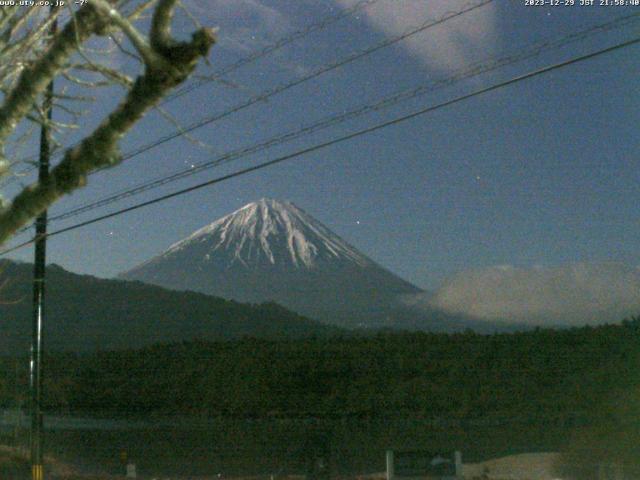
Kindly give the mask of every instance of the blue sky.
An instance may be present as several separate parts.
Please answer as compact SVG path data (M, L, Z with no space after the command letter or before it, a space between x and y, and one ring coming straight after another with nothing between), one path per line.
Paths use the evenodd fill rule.
M504 265L527 268L602 261L639 265L640 239L638 141L640 102L637 91L640 46L633 46L495 91L401 124L307 155L278 166L50 239L48 260L75 271L109 278L158 253L196 229L252 201L265 196L293 201L382 265L422 287L433 289L460 272ZM556 38L639 11L640 7L526 7L523 0L496 0L491 4L324 75L193 133L208 149L180 138L90 178L88 186L53 207L53 215L129 186L289 130L328 115L373 102L393 92L445 78L473 64L520 52L532 43ZM224 110L253 95L363 49L432 18L464 8L473 2L441 0L380 0L373 5L229 75L229 83L212 82L168 104L167 109L184 125ZM309 24L355 3L348 0L189 0L186 5L202 24L218 26L220 41L201 73L210 73ZM638 36L640 20L618 30L599 33L590 38L338 126L70 220L52 225L54 229L201 181L437 103L511 77ZM125 152L172 131L175 127L154 112L122 144ZM105 95L83 123L89 130L114 97ZM177 18L177 31L184 34L193 28L185 17ZM32 252L26 248L11 257L30 261Z

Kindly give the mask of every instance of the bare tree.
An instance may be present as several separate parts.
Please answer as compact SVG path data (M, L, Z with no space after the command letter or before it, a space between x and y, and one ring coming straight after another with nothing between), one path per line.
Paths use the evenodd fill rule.
M62 158L52 170L49 181L44 184L36 182L24 188L0 209L0 244L61 197L84 185L88 174L96 170L117 165L121 160L118 143L123 137L164 95L191 75L202 57L206 57L215 40L213 28L196 28L189 41L178 41L171 34L171 23L179 0L145 0L137 4L128 0L89 0L76 8L48 10L40 6L0 6L0 89L4 96L0 111L0 175L10 175L9 168L16 160L5 158L6 147L26 123L37 125L47 122L52 129L63 129L72 125L49 120L38 105L50 82L55 78L63 78L69 83L90 88L117 83L125 89L122 100L110 113L103 118L97 127L74 146L64 151ZM95 60L87 45L92 37L111 37L119 52L140 61L141 70L135 78L130 78L122 70ZM67 96L63 92L56 95L54 102L75 118L79 113L64 104L66 100L83 100L77 96ZM50 33L50 26L56 17L62 25L55 33ZM137 24L149 19L148 35L142 32ZM93 75L89 80L82 77L82 72Z

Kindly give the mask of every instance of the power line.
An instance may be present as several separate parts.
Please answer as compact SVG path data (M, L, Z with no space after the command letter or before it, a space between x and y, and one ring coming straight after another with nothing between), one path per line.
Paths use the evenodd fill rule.
M338 68L365 57L382 49L395 44L417 34L482 7L495 0L483 0L462 10L448 13L438 19L425 21L419 26L410 29L399 35L386 39L379 43L364 50L351 54L344 58L330 64L324 65L304 76L287 83L281 84L252 97L246 101L220 113L205 118L177 131L162 137L125 154L122 158L123 162L128 160L157 147L167 142L222 119L258 103L263 102L274 96ZM108 169L111 167L103 167L91 173L94 173Z
M416 27L410 29L399 35L386 39L379 43L364 50L351 54L344 58L333 63L323 66L304 76L287 83L282 84L255 96L244 102L221 113L205 118L171 134L161 137L155 141L140 147L124 155L122 161L128 160L167 142L222 119L297 86L350 63L370 55L384 48L388 47L424 31L492 3L495 0L483 0L462 10L448 13L435 20L429 20ZM97 171L104 170L111 167L106 167Z
M222 79L222 77L246 65L256 61L312 33L326 28L336 22L351 15L359 10L367 8L382 0L361 0L347 9L341 10L338 14L325 17L319 21L311 24L280 39L258 51L248 55L225 67L213 73L213 75L194 84L184 86L163 99L160 105L168 103L182 96L211 82ZM37 156L32 156L13 161L10 163L9 167L21 162L26 162L32 160L36 160ZM26 174L38 167L30 167L19 174ZM73 148L80 144L78 142L68 148Z
M164 99L161 104L165 104L206 84L221 78L226 75L238 69L286 46L316 31L323 29L336 22L352 14L361 9L367 8L381 0L361 0L351 7L343 10L337 15L326 17L322 20L297 31L290 35L279 40L274 43L227 66L214 73L211 77L190 85L186 85Z
M103 215L48 233L46 237L58 235L111 218L203 188L281 163L306 154L311 153L342 142L386 128L463 101L543 74L636 44L640 43L640 37L600 50L542 68L487 87L482 88L461 96L384 122L301 150L222 176L150 200ZM0 252L1 256L19 249L34 242L36 238L32 239Z
M530 46L523 52L507 55L486 63L477 63L454 75L429 84L402 91L386 97L373 104L368 104L324 119L296 130L290 131L262 142L228 152L216 158L170 174L119 191L87 204L76 207L50 218L50 222L63 220L170 183L266 149L330 127L368 113L392 106L402 101L408 100L459 82L536 56L545 51L561 47L573 42L584 39L596 33L626 25L639 18L639 12L562 37L559 39L542 41Z
M280 93L342 66L371 54L381 49L399 42L414 35L475 10L493 2L493 0L483 0L461 10L447 13L438 19L425 21L420 26L409 29L403 33L385 40L367 49L357 52L329 65L325 65L305 76L288 83L282 84L270 90L266 91L231 109L216 115L204 119L189 126L141 147L124 155L121 161L123 162L154 148L162 144L191 132L197 129L221 119ZM111 167L103 167L91 173L106 170ZM20 233L30 227L25 227ZM5 185L9 183L11 179Z

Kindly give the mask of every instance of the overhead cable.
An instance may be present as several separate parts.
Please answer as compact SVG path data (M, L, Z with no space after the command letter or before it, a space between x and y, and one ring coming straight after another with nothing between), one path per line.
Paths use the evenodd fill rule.
M50 222L63 220L84 213L165 185L272 147L299 138L353 119L368 113L388 108L404 101L418 97L455 84L473 77L490 72L503 67L532 58L552 49L556 49L603 31L624 26L640 18L640 13L636 13L599 25L556 39L539 42L517 53L508 55L483 63L479 62L459 71L454 75L420 86L395 93L374 103L369 103L349 111L333 115L316 122L257 143L230 151L210 160L198 163L188 168L121 190L89 203L75 207L50 218Z
M438 104L421 109L416 111L334 139L320 143L274 159L219 177L143 202L48 233L46 237L50 237L71 231L148 206L162 202L200 189L279 164L292 159L392 126L469 99L546 73L640 43L640 38L636 38L597 51L548 66L472 92ZM36 237L0 252L0 256L4 255L29 245L35 241Z

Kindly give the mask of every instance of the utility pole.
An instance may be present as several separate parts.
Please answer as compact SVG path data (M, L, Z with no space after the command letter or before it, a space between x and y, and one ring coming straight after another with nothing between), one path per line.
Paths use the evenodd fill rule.
M43 384L42 377L43 335L44 311L47 217L47 209L37 217L35 224L36 231L34 264L32 338L30 357L31 430L30 435L30 456L32 471L32 480L44 480L43 453L43 444L42 388ZM45 118L41 127L39 161L38 183L43 184L49 183L49 174L51 133L48 121L52 119L54 85L52 80L47 86L42 105L42 110ZM50 34L55 35L57 28L57 19L50 26ZM54 15L54 9L52 5L50 14Z

